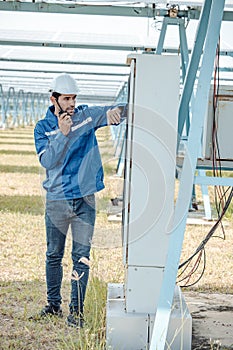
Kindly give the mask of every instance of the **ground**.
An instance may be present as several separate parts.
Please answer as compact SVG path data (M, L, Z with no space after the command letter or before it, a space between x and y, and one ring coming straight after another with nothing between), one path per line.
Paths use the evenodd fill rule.
M103 350L105 342L106 283L124 282L124 270L122 266L121 235L120 216L114 223L107 219L106 208L111 199L122 193L122 178L116 177L114 172L116 161L115 157L109 158L112 142L109 138L109 133L100 135L99 139L104 163L106 188L98 194L98 215L93 245L91 277L87 299L87 327L79 336L72 330L68 330L62 319L57 322L40 322L36 324L28 321L28 316L44 306L46 293L44 267L44 257L46 245L44 227L44 194L41 188L41 181L44 176L35 154L32 129L0 130L0 219L1 235L0 246L1 250L0 259L0 350L12 349L23 350ZM188 282L199 281L190 288L183 288L184 296L192 316L193 338L192 350L226 350L233 349L233 276L232 272L233 228L232 213L223 224L225 233L219 228L206 246L206 264L204 273L200 279L203 264L190 279L187 270ZM205 223L200 217L192 222L188 221L181 258L182 262L192 254L208 233L214 222ZM71 269L70 250L70 240L69 238L64 259L64 276L63 305L66 313L69 297L69 282ZM195 264L194 260L191 270Z
M203 349L210 349L210 344L213 349L226 349L233 350L233 295L215 294L192 292L184 292L185 298L192 317L193 332L192 345L192 350Z

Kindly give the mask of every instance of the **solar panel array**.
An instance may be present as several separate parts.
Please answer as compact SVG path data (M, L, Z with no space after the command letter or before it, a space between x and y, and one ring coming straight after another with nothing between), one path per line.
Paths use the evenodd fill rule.
M9 11L1 11L2 7L6 2L0 1L0 82L6 92L11 85L17 90L21 89L34 92L47 93L49 85L54 76L61 72L67 72L73 75L78 82L80 89L79 99L83 102L103 103L107 102L112 103L116 98L127 82L129 73L129 68L126 64L127 55L135 51L141 52L146 48L155 49L159 38L162 22L162 17L144 18L116 16L83 15L62 13L62 8L60 8L61 13L41 13L35 8L35 12ZM179 52L179 43L178 26L171 26L174 28L168 28L165 43L165 47ZM195 37L196 28L198 20L187 21L187 36L189 49L192 49ZM192 5L200 6L204 1L175 1L182 9ZM75 6L83 6L84 2L68 1L48 1L42 3L64 4L75 3ZM232 67L232 57L224 55L221 60L223 66ZM223 36L222 49L230 50L233 43ZM135 4L134 10L140 12L140 6L146 7L149 2ZM156 1L158 8L166 8L165 1ZM226 8L233 6L233 0L227 0ZM119 5L132 6L129 2L125 3L118 0ZM85 1L87 7L93 1ZM12 1L13 5L18 6L18 2ZM20 3L33 3L29 0ZM102 0L101 4L110 4ZM116 3L111 2L112 9ZM227 76L231 73L229 69Z

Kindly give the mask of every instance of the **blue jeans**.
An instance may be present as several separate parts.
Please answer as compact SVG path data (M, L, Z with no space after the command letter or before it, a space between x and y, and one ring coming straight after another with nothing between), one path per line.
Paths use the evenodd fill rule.
M89 267L87 263L90 257L91 242L93 234L96 214L95 205L95 197L94 194L82 198L69 200L55 200L46 202L46 209L45 218L47 241L46 264L47 299L49 304L56 308L60 307L62 301L61 294L61 286L63 274L62 264L62 260L64 253L66 238L69 227L71 228L72 238L72 253L73 269L82 277L78 280L71 280L71 291L70 312L76 311L83 314L84 302L89 273ZM86 258L82 263L81 258Z

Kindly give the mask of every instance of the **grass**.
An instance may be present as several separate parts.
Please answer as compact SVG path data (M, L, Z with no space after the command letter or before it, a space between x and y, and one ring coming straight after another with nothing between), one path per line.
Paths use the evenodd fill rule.
M24 142L17 141L16 143L12 138L10 142L9 139L7 142L1 141L0 140L0 145L24 145L22 146L28 145L32 145L34 144L33 141L29 142L30 141Z
M96 350L105 348L105 320L107 283L112 282L122 283L124 279L124 268L122 262L121 239L121 224L117 222L108 222L107 211L110 199L119 196L122 192L123 180L115 175L116 161L109 136L109 129L105 128L98 131L98 136L105 173L105 189L97 194L97 218L91 258L91 269L85 307L86 315L86 327L80 332L66 327L64 319L34 322L28 320L29 316L37 312L45 305L46 299L45 268L44 264L46 244L44 225L44 193L41 187L41 183L44 177L44 172L40 167L35 152L33 141L33 130L30 126L22 129L0 131L0 181L1 185L0 196L0 218L1 236L0 247L1 251L0 262L1 275L0 280L0 349L38 350L55 349ZM211 238L206 247L207 263L204 275L199 282L189 289L193 291L233 293L232 256L233 226L230 215L224 222L226 236L224 240L222 230L218 229L215 234L216 238ZM183 261L192 254L209 231L210 226L204 225L195 226L187 225L181 261ZM64 314L68 313L68 308L70 288L71 260L70 254L71 244L70 233L67 238L66 250L63 263L64 273L64 281L62 289ZM191 284L201 273L201 266L189 281ZM220 349L213 341L209 349ZM198 200L201 204L202 199L198 191ZM14 136L18 142L14 144ZM27 136L28 142L24 142ZM10 145L9 139L13 140Z
M0 165L0 172L9 173L21 173L25 174L27 173L38 174L39 172L40 167L38 166L28 166L10 165Z
M44 203L41 197L41 196L32 195L28 195L22 196L23 195L8 196L4 195L6 196L0 196L0 210L5 212L20 213L27 213L33 215L42 215L44 212Z
M19 151L15 150L16 151L12 150L2 149L4 150L0 150L0 155L15 155L19 156L26 155L35 155L35 151L22 151L24 150Z
M87 310L86 324L85 328L79 332L74 329L68 329L65 324L63 319L43 320L36 323L35 321L28 321L28 315L36 311L36 307L30 309L28 306L35 302L39 304L43 302L42 297L45 292L45 284L39 281L15 282L4 282L1 286L1 298L4 298L5 302L1 312L1 320L5 325L3 330L1 326L1 349L23 349L27 350L44 349L104 349L104 301L106 297L106 285L98 279L92 279L88 293L91 294L92 303L90 303L90 297L87 296L86 310ZM66 282L63 287L63 293L68 294L69 288L69 284ZM12 302L12 291L14 296L14 302ZM33 290L33 294L28 291ZM63 310L67 310L67 307Z

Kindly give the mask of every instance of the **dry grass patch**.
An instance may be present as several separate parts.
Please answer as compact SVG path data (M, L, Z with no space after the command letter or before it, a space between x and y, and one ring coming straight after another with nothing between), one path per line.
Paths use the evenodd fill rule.
M35 166L39 167L39 164L37 156L34 153L34 155L29 154L25 156L23 155L25 154L20 154L20 152L18 152L15 154L4 154L4 151L2 155L0 150L0 164L3 165L11 165L15 166L17 163L19 159L19 155L21 157L19 166L29 166L27 167Z
M32 143L25 145L19 143L17 144L13 143L11 144L7 144L2 142L1 144L0 142L0 152L3 151L15 151L19 152L19 156L20 155L20 151L35 152L35 148L33 144L34 143ZM0 136L1 138L1 134Z
M20 196L18 195L25 196L44 196L44 192L41 186L41 176L39 173L35 174L27 173L0 173L1 192L0 190L1 197L2 196Z

